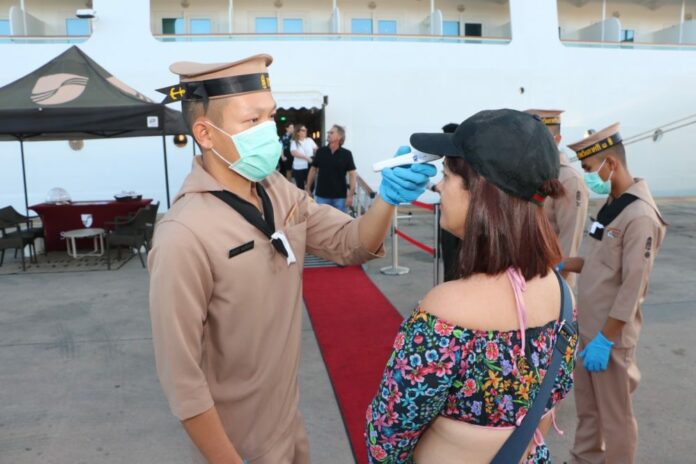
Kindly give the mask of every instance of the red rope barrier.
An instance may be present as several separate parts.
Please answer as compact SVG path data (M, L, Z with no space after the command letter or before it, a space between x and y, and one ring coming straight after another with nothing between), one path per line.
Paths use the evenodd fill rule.
M400 229L395 229L395 233L410 243L428 253L433 256L435 256L435 249L427 246L417 241L399 230Z
M432 211L436 210L435 209L435 206L432 204L425 203L417 201L413 201L411 204L418 207Z

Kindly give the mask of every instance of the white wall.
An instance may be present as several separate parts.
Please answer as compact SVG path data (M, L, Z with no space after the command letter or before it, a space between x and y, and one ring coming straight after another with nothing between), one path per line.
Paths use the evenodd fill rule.
M662 0L658 2L659 6L652 10L643 2L636 0L606 0L606 18L613 17L615 12L619 14L619 18L623 29L630 29L636 31L635 42L652 42L654 32L676 24L680 23L682 0ZM575 34L577 30L602 20L602 0L589 0L580 7L576 6L579 2L575 0L558 0L559 19L563 38L576 39ZM686 13L692 13L696 18L696 0L686 0Z
M438 131L446 122L459 122L480 109L506 107L519 109L551 107L564 109L563 141L569 143L580 139L587 128L599 129L621 120L625 137L694 113L696 98L692 85L696 78L696 50L631 50L567 47L558 41L556 0L535 0L538 8L530 9L527 0L511 0L512 40L508 45L413 42L308 41L242 40L208 42L159 42L150 33L149 6L140 0L93 0L100 17L92 37L80 46L86 53L127 84L157 101L162 97L154 90L176 81L167 66L178 60L220 62L266 51L276 58L270 69L274 91L315 91L329 96L325 123L339 123L347 126L347 147L353 151L360 175L376 187L380 176L371 172L372 162L391 156L399 145L407 144L411 132ZM122 190L136 190L165 204L161 138L137 138L106 141L88 139L82 152L72 152L66 142L26 143L30 204L42 201L51 187L66 187L76 200L108 198ZM696 125L668 134L657 144L647 141L628 147L630 169L635 176L646 177L657 194L696 194L696 171L693 167ZM67 48L65 44L13 44L0 46L0 61L14 65L0 68L0 86L34 70ZM0 203L24 207L18 142L0 142ZM176 191L190 168L191 146L179 150L168 140L172 193ZM116 48L129 53L113 53Z

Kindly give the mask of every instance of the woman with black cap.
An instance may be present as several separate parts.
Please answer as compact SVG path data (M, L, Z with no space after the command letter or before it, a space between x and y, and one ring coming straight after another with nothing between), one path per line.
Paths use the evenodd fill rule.
M369 463L399 463L436 464L507 462L550 463L548 448L543 444L543 435L553 423L553 409L572 389L577 335L565 325L574 326L571 296L566 285L554 268L562 259L558 241L541 207L545 198L561 195L562 187L558 180L559 160L555 143L539 118L516 110L481 111L463 122L453 134L412 134L411 145L422 152L445 156L444 179L437 185L442 204L441 226L462 240L458 260L458 279L433 288L401 327L377 394L367 409L367 442ZM544 383L546 371L554 375ZM533 408L536 396L542 400Z

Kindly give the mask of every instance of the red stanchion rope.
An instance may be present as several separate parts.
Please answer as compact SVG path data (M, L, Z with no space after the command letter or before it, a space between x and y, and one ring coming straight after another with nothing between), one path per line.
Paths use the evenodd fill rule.
M395 233L402 238L417 247L428 253L433 256L435 256L435 249L421 243L397 229L395 229Z
M411 204L418 207L429 210L429 211L433 211L435 210L435 206L434 204L430 204L417 201L413 201Z

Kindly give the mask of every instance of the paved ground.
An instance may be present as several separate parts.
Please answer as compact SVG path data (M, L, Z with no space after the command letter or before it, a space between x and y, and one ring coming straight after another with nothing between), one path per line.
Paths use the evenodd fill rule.
M187 439L175 418L170 414L155 375L147 303L147 272L133 259L118 271L0 276L0 464L186 463ZM640 427L639 463L675 463L696 462L692 452L693 432L696 427L696 403L693 398L696 375L696 351L690 343L696 317L696 276L693 263L696 256L696 200L661 201L661 207L671 225L652 278L650 294L644 307L645 321L638 357L644 378L634 399ZM353 463L343 426L311 327L305 322L303 333L303 357L301 365L302 408L309 428L314 462L336 464ZM407 314L432 285L432 262L424 252L401 242L400 263L412 269L406 276L390 277L379 274L379 268L389 264L388 259L366 265L367 272L402 314ZM574 407L570 400L561 411L559 423L566 436L548 438L557 462L563 462L573 437ZM402 224L403 229L422 240L432 240L432 224L429 215L415 214L413 219Z

